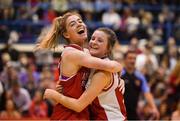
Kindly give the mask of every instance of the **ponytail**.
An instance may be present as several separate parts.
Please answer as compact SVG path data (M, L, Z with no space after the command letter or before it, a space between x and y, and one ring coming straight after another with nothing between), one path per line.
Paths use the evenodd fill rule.
M80 17L81 19L81 17L78 13L74 12L69 12L63 15L64 16L57 17L54 19L52 24L51 27L48 32L46 31L42 31L39 37L38 38L37 44L36 45L35 50L44 49L49 49L57 47L57 46L59 42L60 37L64 38L63 34L66 30L66 21L69 16L76 15Z
M62 35L60 31L62 27L59 25L61 25L62 17L58 17L54 19L52 24L50 28L47 28L43 29L40 35L37 40L37 44L36 45L35 50L44 49L49 49L57 47L57 44L58 46L60 36Z

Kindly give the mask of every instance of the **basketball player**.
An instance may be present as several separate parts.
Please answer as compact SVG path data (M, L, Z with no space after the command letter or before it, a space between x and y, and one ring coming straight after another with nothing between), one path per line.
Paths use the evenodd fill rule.
M50 89L46 89L44 96L44 98L51 99L58 103L60 103L66 107L72 110L77 112L81 112L84 109L90 104L91 114L91 119L94 120L126 120L126 110L125 108L123 96L121 92L119 92L118 85L120 82L119 77L117 73L112 73L105 71L92 69L86 87L87 88L85 92L77 99L70 97L65 96L58 92L54 90ZM98 28L93 34L89 43L89 48L90 54L96 57L101 58L105 60L109 60L109 56L113 47L114 44L117 39L115 33L111 30L107 28Z
M66 13L62 16L55 19L52 25L52 28L46 36L44 36L41 42L37 45L37 49L50 48L52 48L56 46L58 42L59 37L63 37L68 41L69 45L65 47L63 51L61 56L61 60L59 65L60 69L60 77L59 79L61 84L63 88L63 94L65 95L76 99L80 97L84 91L83 82L84 76L87 72L87 68L93 68L100 69L112 72L116 72L120 71L122 67L121 66L120 64L114 61L104 60L97 58L91 56L91 55L84 52L85 50L87 53L87 49L82 48L86 39L87 41L87 30L86 26L82 20L80 15L76 13L72 12L67 12L69 13ZM54 107L53 112L51 118L53 120L78 120L89 119L89 113L87 109L87 108L83 110L79 113L77 113L63 106L63 105L58 104Z

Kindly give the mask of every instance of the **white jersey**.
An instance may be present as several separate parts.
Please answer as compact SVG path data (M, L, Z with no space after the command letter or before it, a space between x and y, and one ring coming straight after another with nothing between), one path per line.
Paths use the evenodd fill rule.
M103 89L103 90L98 96L92 103L90 107L92 113L90 118L94 120L109 120L109 121L113 120L123 121L121 120L126 120L126 111L124 103L124 99L122 93L120 92L118 87L119 83L120 79L119 81L118 74L113 72L111 80L111 84L107 87ZM95 71L95 70L92 69L90 74L89 79L86 86L88 89L88 87L91 83L91 78L93 75ZM100 82L102 80L96 80Z

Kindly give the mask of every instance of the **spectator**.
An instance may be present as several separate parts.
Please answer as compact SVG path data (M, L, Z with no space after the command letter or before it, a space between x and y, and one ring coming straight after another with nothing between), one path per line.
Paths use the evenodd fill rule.
M21 114L15 109L15 105L13 101L13 100L8 99L6 103L6 110L1 112L0 115L0 119L7 119L5 120L10 119L16 119L16 120L21 118Z
M44 66L41 73L40 78L40 82L39 87L44 90L44 89L51 88L55 88L55 84L57 84L54 82L58 80L53 81L55 80L54 79L53 74L48 66Z
M62 13L63 13L68 10L68 4L67 0L52 0L51 3L52 8L57 14L57 16L62 15Z
M130 41L130 46L129 44L128 50L131 50L137 52L137 54L139 54L143 52L138 48L139 42L138 38L136 37L132 37Z
M13 47L13 43L7 43L3 49L2 48L1 53L8 53L9 54L11 59L13 60L11 61L17 61L18 59L19 53L20 52Z
M150 106L151 110L151 112L155 119L159 119L159 113L155 104L154 101L153 97L150 91L150 89L145 78L142 73L137 70L136 70L135 66L136 58L136 52L134 51L127 51L124 57L125 60L124 61L125 66L122 72L122 74L121 78L125 80L125 88L126 90L124 95L125 99L125 103L127 112L127 119L130 120L138 120L139 118L137 112L136 112L138 104L138 101L141 93L143 93L148 105Z
M42 91L40 90L36 90L34 97L30 105L29 112L30 112L30 116L35 119L41 119L39 118L43 119L47 118L48 114L47 116L48 110L48 108L46 103L42 98Z
M141 71L147 78L149 81L149 77L156 71L154 70L157 70L159 66L157 57L156 56L153 52L152 49L153 49L151 44L150 43L150 42L146 44L142 54L139 54L137 57L135 65L136 65L137 70Z
M80 2L81 5L81 9L85 12L93 12L93 4L91 0L84 0Z
M27 117L29 114L28 109L29 111L30 103L31 100L29 92L24 88L22 88L17 80L13 82L12 87L12 93L11 91L13 100L15 103L15 104L17 107L19 111L22 115L23 117Z
M165 65L164 66L166 67L167 71L167 73L170 73L172 71L176 64L178 59L179 59L179 54L178 49L176 44L176 40L172 37L171 36L168 40L168 42L163 54L163 60Z
M26 69L27 69L26 71L21 73L20 76L20 82L24 88L26 88L29 92L32 98L34 95L35 90L38 88L40 81L39 83L40 79L40 75L36 70L36 65L32 63L33 64L28 64Z
M0 75L0 79L4 84L5 91L6 90L8 90L12 88L12 84L14 80L18 80L18 72L12 62L7 62L9 63L6 63L3 71Z
M119 28L121 23L121 19L119 14L112 8L109 8L108 11L103 13L102 18L102 23L108 26L112 26L114 30L120 29Z

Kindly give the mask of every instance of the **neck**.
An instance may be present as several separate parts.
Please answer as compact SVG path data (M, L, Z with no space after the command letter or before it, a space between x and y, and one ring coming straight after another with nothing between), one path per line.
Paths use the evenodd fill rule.
M70 44L79 46L83 48L84 44L85 43L70 43Z
M69 44L71 45L67 45L73 47L80 50L84 50L82 49L84 48L76 44Z

